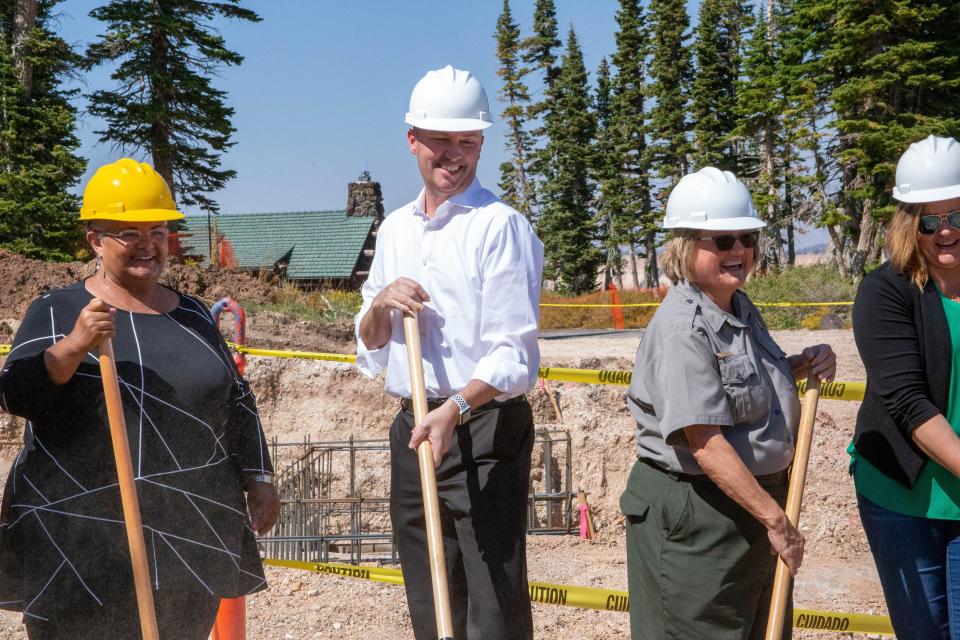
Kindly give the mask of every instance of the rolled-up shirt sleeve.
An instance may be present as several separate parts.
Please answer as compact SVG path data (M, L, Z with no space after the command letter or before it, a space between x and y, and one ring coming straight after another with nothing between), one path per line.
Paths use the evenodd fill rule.
M664 335L661 349L658 353L656 361L644 368L644 384L651 390L656 389L658 393L651 393L652 402L664 440L669 444L676 445L682 429L689 426L701 424L723 426L730 426L734 424L717 363L717 356L705 335L696 329L677 329Z
M502 393L495 398L500 401L525 393L535 384L539 367L539 350L537 342L537 333L539 321L539 299L543 259L543 246L526 220L518 215L511 215L489 233L484 246L484 255L480 263L482 274L482 311L480 321L480 338L489 348L477 363L471 378L485 382Z
M376 247L368 278L361 289L362 305L360 310L354 319L357 354L356 366L361 373L371 378L387 367L389 356L389 343L377 349L368 349L360 336L360 322L370 309L373 300L376 296L385 286L382 260L381 239L382 235L378 235L376 242Z

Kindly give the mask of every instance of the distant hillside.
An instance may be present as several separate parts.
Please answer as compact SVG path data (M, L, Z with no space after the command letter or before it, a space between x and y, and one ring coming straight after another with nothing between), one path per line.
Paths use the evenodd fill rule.
M803 247L796 250L796 253L800 255L815 254L822 254L826 253L828 244L824 242L825 243L820 243Z

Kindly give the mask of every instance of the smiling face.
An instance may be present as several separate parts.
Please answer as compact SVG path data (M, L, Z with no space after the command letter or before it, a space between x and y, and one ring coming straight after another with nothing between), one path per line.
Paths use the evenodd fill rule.
M112 281L131 291L151 287L156 283L163 270L169 249L165 222L126 222L106 220L94 220L85 237L101 259L104 275ZM133 236L137 232L136 239L125 240L112 236L121 234Z
M754 248L744 247L739 238L743 231L723 232L699 231L698 238L731 234L738 237L733 247L726 251L719 250L713 240L697 239L690 262L691 280L722 309L730 311L732 297L735 292L744 285L754 266Z
M932 234L917 233L917 242L919 250L931 272L943 274L951 273L955 275L960 273L960 231L949 224L943 218L939 229ZM942 217L951 212L960 210L960 198L933 202L924 204L921 215L937 215Z
M435 131L413 128L408 131L408 142L410 150L417 158L418 166L424 182L426 213L431 216L435 213L437 207L449 198L466 190L474 180L484 138L480 131L456 132Z

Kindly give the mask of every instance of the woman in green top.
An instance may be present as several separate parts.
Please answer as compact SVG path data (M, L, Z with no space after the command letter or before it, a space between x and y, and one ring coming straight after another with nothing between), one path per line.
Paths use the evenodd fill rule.
M899 160L893 197L901 202L886 233L889 261L863 279L853 310L855 338L867 372L867 387L850 453L860 515L876 563L895 632L900 640L960 639L960 393L960 145L954 139L931 136L910 146Z

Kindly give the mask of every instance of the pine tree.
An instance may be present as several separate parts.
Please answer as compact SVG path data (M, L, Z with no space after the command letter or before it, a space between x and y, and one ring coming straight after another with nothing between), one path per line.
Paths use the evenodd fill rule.
M590 107L587 74L575 32L570 26L566 48L556 80L549 92L544 118L547 137L541 211L537 221L537 231L545 246L544 278L556 281L559 288L577 294L593 289L598 268L603 258L594 242L596 234L591 213L592 194L589 179L589 152L596 125Z
M236 175L236 171L221 169L221 154L234 144L231 140L234 129L230 121L235 111L225 103L226 93L214 87L211 81L216 69L240 64L244 58L230 49L209 21L221 17L257 22L260 18L256 13L239 6L241 0L110 0L107 4L91 11L90 15L106 24L106 32L87 49L87 66L111 63L118 65L111 77L116 83L116 89L95 91L90 96L90 113L106 120L106 128L97 132L101 141L116 144L127 153L144 150L150 153L154 167L172 188L180 206L198 205L202 210L217 213L220 207L206 194L220 189Z
M559 72L556 62L555 52L561 45L558 35L558 27L555 4L554 0L536 0L533 21L533 35L523 41L522 46L524 53L522 57L523 61L528 67L528 72L541 72L544 89L544 96L548 95ZM546 109L546 98L530 106L529 114L532 119L537 117Z
M651 112L650 129L652 166L666 186L657 196L663 205L669 191L689 169L688 160L690 146L687 136L687 102L691 69L690 49L686 43L689 18L686 12L684 0L650 0L650 19L653 24L652 57L649 73L653 81L652 92L657 104Z
M781 265L782 243L781 232L783 211L779 183L781 176L776 165L777 151L781 143L779 117L783 108L771 31L771 19L762 6L747 46L742 77L737 88L738 95L737 110L739 121L736 132L743 142L746 153L740 164L741 177L749 187L759 214L766 223L761 249L761 261L766 265L777 267Z
M612 82L609 64L604 56L598 69L594 109L596 125L595 139L591 155L591 177L597 187L595 195L596 224L598 239L605 249L604 288L608 287L611 280L616 280L618 288L623 289L622 266L620 248L625 242L619 220L622 210L622 183L616 144L616 132L613 121L612 102Z
M646 256L645 283L648 287L656 286L659 277L656 259L656 243L659 221L651 206L650 173L650 155L647 142L648 116L645 106L649 88L646 81L647 62L650 54L649 34L644 24L644 17L638 0L620 0L620 7L616 15L619 30L615 33L616 49L613 59L617 72L613 85L612 113L617 171L604 187L616 215L614 223L618 239L629 249L634 287L640 286L637 270L636 246L639 241L643 242Z
M703 0L700 8L696 38L693 47L696 69L691 86L691 110L693 129L693 162L696 167L713 166L736 172L737 151L733 143L733 131L736 125L736 87L740 66L740 29L745 15L738 0Z
M70 192L85 170L86 162L76 154L80 142L74 133L76 112L69 100L75 93L62 88L63 80L74 71L79 58L51 28L53 10L58 2L51 0L31 3L25 8L23 0L2 0L0 4L0 154L0 246L30 257L58 260L72 260L84 254L79 242L78 221L79 199Z
M887 187L893 180L897 158L907 145L932 133L957 136L960 130L960 47L955 32L960 20L960 5L952 1L918 3L905 0L884 3L882 12L852 0L838 0L838 21L830 52L846 61L852 70L851 77L834 89L832 96L837 118L836 127L843 144L837 158L845 173L845 199L852 204L851 219L859 213L860 225L857 246L850 252L850 271L860 275L868 263L878 260L882 242L881 225L894 210Z
M789 55L803 63L791 79L790 96L803 96L807 101L819 91L828 98L829 108L825 118L810 125L832 133L821 148L830 150L830 157L817 159L826 175L838 174L838 179L826 183L839 185L826 195L829 200L821 223L829 229L841 271L855 277L862 274L867 264L879 259L882 242L882 224L894 208L889 193L898 157L908 144L931 134L960 136L960 78L956 71L960 62L960 43L953 32L960 21L960 4L945 0L931 0L920 3L898 0L868 6L854 0L794 0L788 21L791 30Z
M497 42L498 74L503 83L498 97L508 105L502 113L508 128L506 147L511 156L510 161L501 164L501 178L499 184L503 200L523 214L528 220L532 219L534 206L533 184L528 174L532 153L532 139L526 128L527 115L526 110L529 100L528 90L523 80L525 69L519 66L520 42L520 27L513 21L508 0L504 0L502 12L497 23L496 37Z

